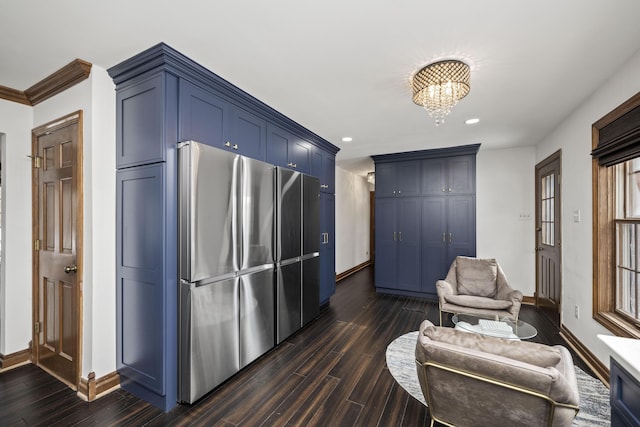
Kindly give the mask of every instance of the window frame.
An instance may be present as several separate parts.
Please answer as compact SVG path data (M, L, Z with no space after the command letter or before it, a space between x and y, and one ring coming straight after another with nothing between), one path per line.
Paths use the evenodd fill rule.
M593 230L593 318L614 334L621 337L640 338L640 328L624 316L616 312L616 199L616 178L615 167L601 166L595 156L592 161ZM599 142L600 130L632 110L640 106L640 93L638 93L592 125L592 149L596 149Z

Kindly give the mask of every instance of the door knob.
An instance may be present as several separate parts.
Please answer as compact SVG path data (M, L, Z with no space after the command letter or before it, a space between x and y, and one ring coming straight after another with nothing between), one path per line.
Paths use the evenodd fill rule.
M64 271L64 272L68 274L68 273L75 272L79 269L78 268L76 265L71 265L73 266L65 266Z

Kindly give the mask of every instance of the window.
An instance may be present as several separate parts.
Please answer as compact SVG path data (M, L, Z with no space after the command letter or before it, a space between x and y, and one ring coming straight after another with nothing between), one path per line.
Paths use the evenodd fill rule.
M593 231L593 318L618 336L640 338L640 92L593 125Z
M622 316L627 317L630 322L638 324L639 319L640 265L640 157L616 166L616 182L617 186L616 197L616 272L615 311Z

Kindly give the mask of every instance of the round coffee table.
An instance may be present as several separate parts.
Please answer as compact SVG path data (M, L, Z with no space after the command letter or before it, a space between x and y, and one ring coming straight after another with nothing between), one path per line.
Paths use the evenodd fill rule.
M525 321L519 320L515 322L510 319L501 319L502 322L511 327L512 333L508 335L487 330L482 328L480 324L480 319L494 320L493 318L467 314L455 314L452 318L453 323L457 329L479 334L509 339L516 339L524 340L533 338L537 335L537 331L535 327Z

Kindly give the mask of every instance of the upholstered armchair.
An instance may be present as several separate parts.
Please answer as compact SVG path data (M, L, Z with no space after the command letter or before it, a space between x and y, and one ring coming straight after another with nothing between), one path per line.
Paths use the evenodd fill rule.
M442 327L442 313L446 312L455 314L462 313L483 316L500 319L508 317L517 322L523 296L522 292L511 288L502 270L494 258L474 258L459 256L453 262L445 279L436 281L436 287L439 303L440 324Z
M570 426L579 409L579 394L574 365L569 351L564 346L550 346L531 342L507 340L459 331L452 328L434 326L430 321L426 320L421 324L415 351L417 373L420 385L429 409L432 427L437 422L453 426Z

